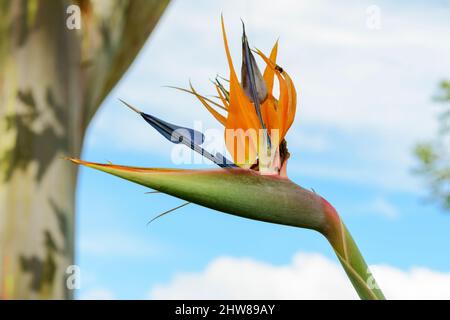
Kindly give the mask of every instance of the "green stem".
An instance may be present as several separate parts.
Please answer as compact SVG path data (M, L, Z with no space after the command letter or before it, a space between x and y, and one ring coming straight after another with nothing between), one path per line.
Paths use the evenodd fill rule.
M328 227L324 230L322 232L331 244L337 256L347 275L358 294L361 299L366 300L385 300L385 296L377 284L370 270L349 231L344 224L335 209L327 202L325 210L328 218Z

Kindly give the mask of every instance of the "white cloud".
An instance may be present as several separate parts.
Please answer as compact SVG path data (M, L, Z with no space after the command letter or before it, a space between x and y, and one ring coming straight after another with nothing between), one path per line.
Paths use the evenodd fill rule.
M358 299L355 292L341 267L334 262L319 254L307 253L297 253L289 265L273 265L251 259L224 257L213 260L203 271L195 273L181 273L177 275L168 283L155 286L149 293L149 298L154 299ZM450 299L450 273L439 272L424 268L416 267L406 271L394 267L381 265L371 268L376 279L388 299Z
M368 203L368 208L369 212L377 214L381 214L381 215L391 219L398 217L399 213L396 207L390 202L385 198L381 197L376 197L372 202Z
M315 130L314 131L296 130L294 127L290 133L291 140L290 138L288 148L293 151L295 150L299 150L303 152L319 153L323 154L331 150L330 141L330 137L325 133L320 133Z
M111 290L103 288L93 288L81 294L79 298L81 300L111 300L116 299L114 294Z
M340 207L338 211L343 212L349 215L372 215L380 216L384 218L389 220L393 220L399 218L401 213L400 207L395 203L388 197L383 195L378 195L374 197L367 199L361 199L357 201L353 201L344 205Z
M320 180L335 181L343 181L358 186L374 186L380 189L388 192L397 191L412 193L418 195L422 194L417 180L406 170L412 167L410 166L405 167L399 166L398 170L394 170L383 165L377 164L367 163L363 161L355 161L354 159L344 163L324 163L324 161L316 163L312 161L299 161L291 160L288 169L288 174L296 174Z

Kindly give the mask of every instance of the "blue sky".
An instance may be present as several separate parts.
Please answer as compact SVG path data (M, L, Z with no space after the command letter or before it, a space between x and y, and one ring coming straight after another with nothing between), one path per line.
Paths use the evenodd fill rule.
M118 103L121 98L149 113L178 124L192 127L195 121L201 121L203 128L221 128L198 102L188 95L162 87L166 85L187 86L189 78L201 93L214 94L209 81L218 73L227 77L227 67L220 30L220 12L224 14L232 55L237 66L240 60L241 17L245 20L250 44L267 52L279 37L279 63L292 76L299 95L296 120L287 137L291 158L288 169L289 177L302 186L312 188L327 198L339 211L385 290L388 297L450 297L450 216L426 200L426 189L420 179L411 174L415 164L412 154L413 145L432 136L436 129L435 117L437 108L431 99L439 81L450 75L449 4L443 1L413 2L363 1L278 1L173 1L151 37L123 79L105 101L88 129L82 156L86 160L151 167L172 167L171 146L140 118ZM192 205L170 214L148 226L147 221L159 213L178 205L183 201L161 194L145 195L146 188L82 167L77 192L77 264L82 268L81 288L76 296L83 298L244 298L355 298L354 294L338 266L333 252L322 236L311 231L247 220ZM373 9L379 10L379 28L372 28ZM191 165L196 168L208 167L204 165Z

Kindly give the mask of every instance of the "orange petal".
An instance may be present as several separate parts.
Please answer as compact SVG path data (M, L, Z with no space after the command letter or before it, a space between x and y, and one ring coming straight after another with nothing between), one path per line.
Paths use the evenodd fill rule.
M287 131L289 98L287 87L285 79L282 76L279 70L277 70L276 65L259 50L257 52L267 64L268 67L272 69L276 76L279 82L280 90L280 94L279 99L276 110L277 115L278 119L278 128L280 131L279 133L280 137L280 141L282 141Z
M286 84L288 92L289 99L288 106L287 118L286 131L287 132L291 126L295 118L296 108L297 99L297 95L296 90L292 81L290 77L287 73L288 72L283 72L283 74L286 80Z
M258 131L251 129L247 130L240 128L227 128L224 135L226 146L233 159L233 162L239 166L245 168L250 168L252 164L254 164L256 160L258 152L257 147L258 135ZM239 123L237 120L235 123Z
M224 44L225 49L228 62L230 70L230 83L233 78L237 80L237 76L234 68L230 53L227 40L226 33L225 29L223 16L221 16L221 20L222 32Z
M190 85L192 92L201 102L214 117L217 120L223 125L225 125L226 121L226 118L209 105L202 96L197 93L191 84Z
M293 122L295 118L297 98L297 94L292 80L286 71L281 72L276 68L276 64L270 60L259 50L256 51L263 59L267 63L268 67L272 69L275 73L279 81L280 87L280 95L278 105L277 112L279 116L280 126L280 141L283 139Z
M250 101L245 94L239 82L234 68L229 49L225 30L223 17L222 15L221 21L224 44L227 58L230 70L230 99L228 109L228 114L225 126L226 130L225 134L226 146L236 164L246 167L248 167L256 161L257 155L257 139L250 133L250 137L245 134L251 132L247 130L254 130L257 134L261 126L252 103ZM235 134L230 139L230 133Z
M279 119L276 108L276 102L272 95L274 80L275 71L273 67L267 65L265 69L263 77L265 81L267 89L268 97L261 107L261 111L264 123L266 124L268 130L275 129L279 129ZM274 45L271 52L270 56L270 60L274 66L276 61L278 46L278 40Z
M265 123L269 133L270 135L270 131L275 129L279 129L279 118L277 110L277 102L275 98L271 95L269 95L267 99L264 102L261 107L261 111L264 123Z
M270 94L272 94L274 79L274 70L268 65L267 65L264 71L263 77L266 83L267 91ZM276 60L278 47L278 41L276 41L276 42L272 49L270 56L270 61L274 64L276 64Z

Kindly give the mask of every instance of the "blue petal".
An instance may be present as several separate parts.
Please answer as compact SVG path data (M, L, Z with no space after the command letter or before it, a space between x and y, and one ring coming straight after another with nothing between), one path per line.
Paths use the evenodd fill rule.
M198 131L188 128L179 126L169 123L151 115L141 112L141 115L147 123L148 123L167 139L172 142L177 144L183 142L187 142L190 144L202 145L205 140L204 134Z

